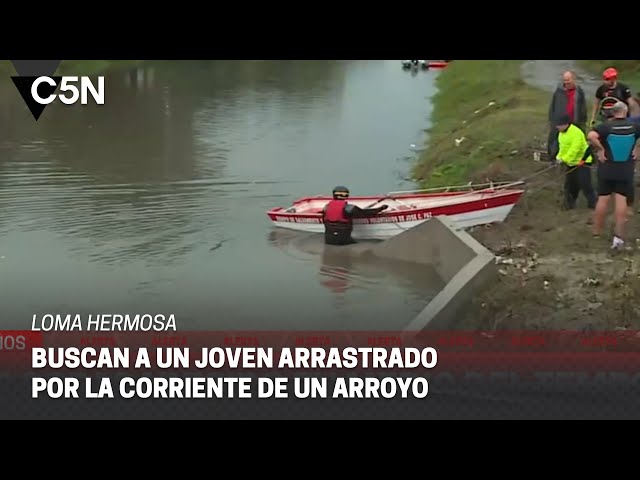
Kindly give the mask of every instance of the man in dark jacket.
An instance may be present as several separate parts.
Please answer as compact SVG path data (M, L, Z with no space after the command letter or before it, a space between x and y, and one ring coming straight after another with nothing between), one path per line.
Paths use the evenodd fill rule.
M564 114L568 115L572 124L578 126L581 130L586 131L587 117L587 109L585 93L581 87L577 85L575 73L571 71L568 71L563 74L563 84L557 87L552 97L549 108L549 120L551 127L549 134L547 146L547 151L550 161L555 161L558 151L558 131L553 125L554 119Z

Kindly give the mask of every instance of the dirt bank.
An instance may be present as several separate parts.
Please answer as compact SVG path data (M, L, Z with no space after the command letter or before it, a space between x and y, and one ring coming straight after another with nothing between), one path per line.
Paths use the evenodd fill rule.
M628 251L613 254L609 248L610 237L593 241L589 223L591 215L582 198L576 211L564 211L561 207L563 173L555 169L526 182L526 193L504 224L478 229L470 233L501 258L499 280L477 297L467 315L461 319L460 328L508 329L607 329L640 327L636 298L640 295L640 240L636 241L638 226L634 217L628 225ZM427 185L445 185L489 178L493 180L516 180L545 168L548 164L533 161L533 151L544 150L548 126L546 115L551 90L557 83L563 70L576 67L572 62L547 65L538 70L540 64L517 61L455 61L438 79L439 92L434 99L434 121L429 148L424 152L414 172ZM580 71L583 80L589 77Z

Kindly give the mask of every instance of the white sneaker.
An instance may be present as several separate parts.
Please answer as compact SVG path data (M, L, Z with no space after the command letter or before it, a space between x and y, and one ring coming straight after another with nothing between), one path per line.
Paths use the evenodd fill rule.
M620 238L614 235L612 244L611 249L616 250L622 250L624 247L624 241Z

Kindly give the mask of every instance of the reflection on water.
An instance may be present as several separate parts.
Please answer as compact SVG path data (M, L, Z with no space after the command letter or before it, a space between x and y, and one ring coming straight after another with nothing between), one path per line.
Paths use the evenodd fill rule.
M331 291L341 300L344 296L353 285L351 278L351 272L353 268L353 263L349 257L335 255L331 253L329 248L322 252L321 265L319 271L320 279L320 283Z
M355 245L341 247L324 245L322 234L310 234L281 229L277 229L269 233L269 241L286 255L296 261L314 265L317 270L318 283L329 293L335 316L352 326L357 321L359 328L367 329L372 322L380 328L385 327L392 330L400 318L405 323L417 315L444 286L444 282L432 268L409 263L381 259L367 252L376 242L361 242Z
M410 154L409 145L419 142L426 127L433 75L406 76L394 61L175 61L146 64L142 67L108 74L105 79L106 105L49 105L38 122L34 121L11 82L0 82L0 252L4 288L0 300L11 303L11 315L24 319L35 309L73 308L148 309L150 302L167 311L182 311L201 326L221 321L211 314L224 306L230 319L239 302L263 300L262 306L292 301L285 291L297 290L298 298L317 298L316 311L328 313L321 293L330 291L317 281L315 266L289 258L264 239L271 227L264 211L304 195L324 193L340 182L361 193L393 190L404 187L397 174L410 166L400 159ZM346 297L353 291L371 292L370 286L384 281L347 266L349 281L363 288L347 287ZM282 288L274 291L269 286L276 276ZM247 311L236 316L246 318L255 313Z

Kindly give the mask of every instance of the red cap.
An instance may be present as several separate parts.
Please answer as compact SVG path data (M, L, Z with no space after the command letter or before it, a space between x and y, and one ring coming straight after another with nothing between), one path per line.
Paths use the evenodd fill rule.
M617 79L618 73L616 69L614 68L607 68L603 73L603 79L606 80L610 80Z

